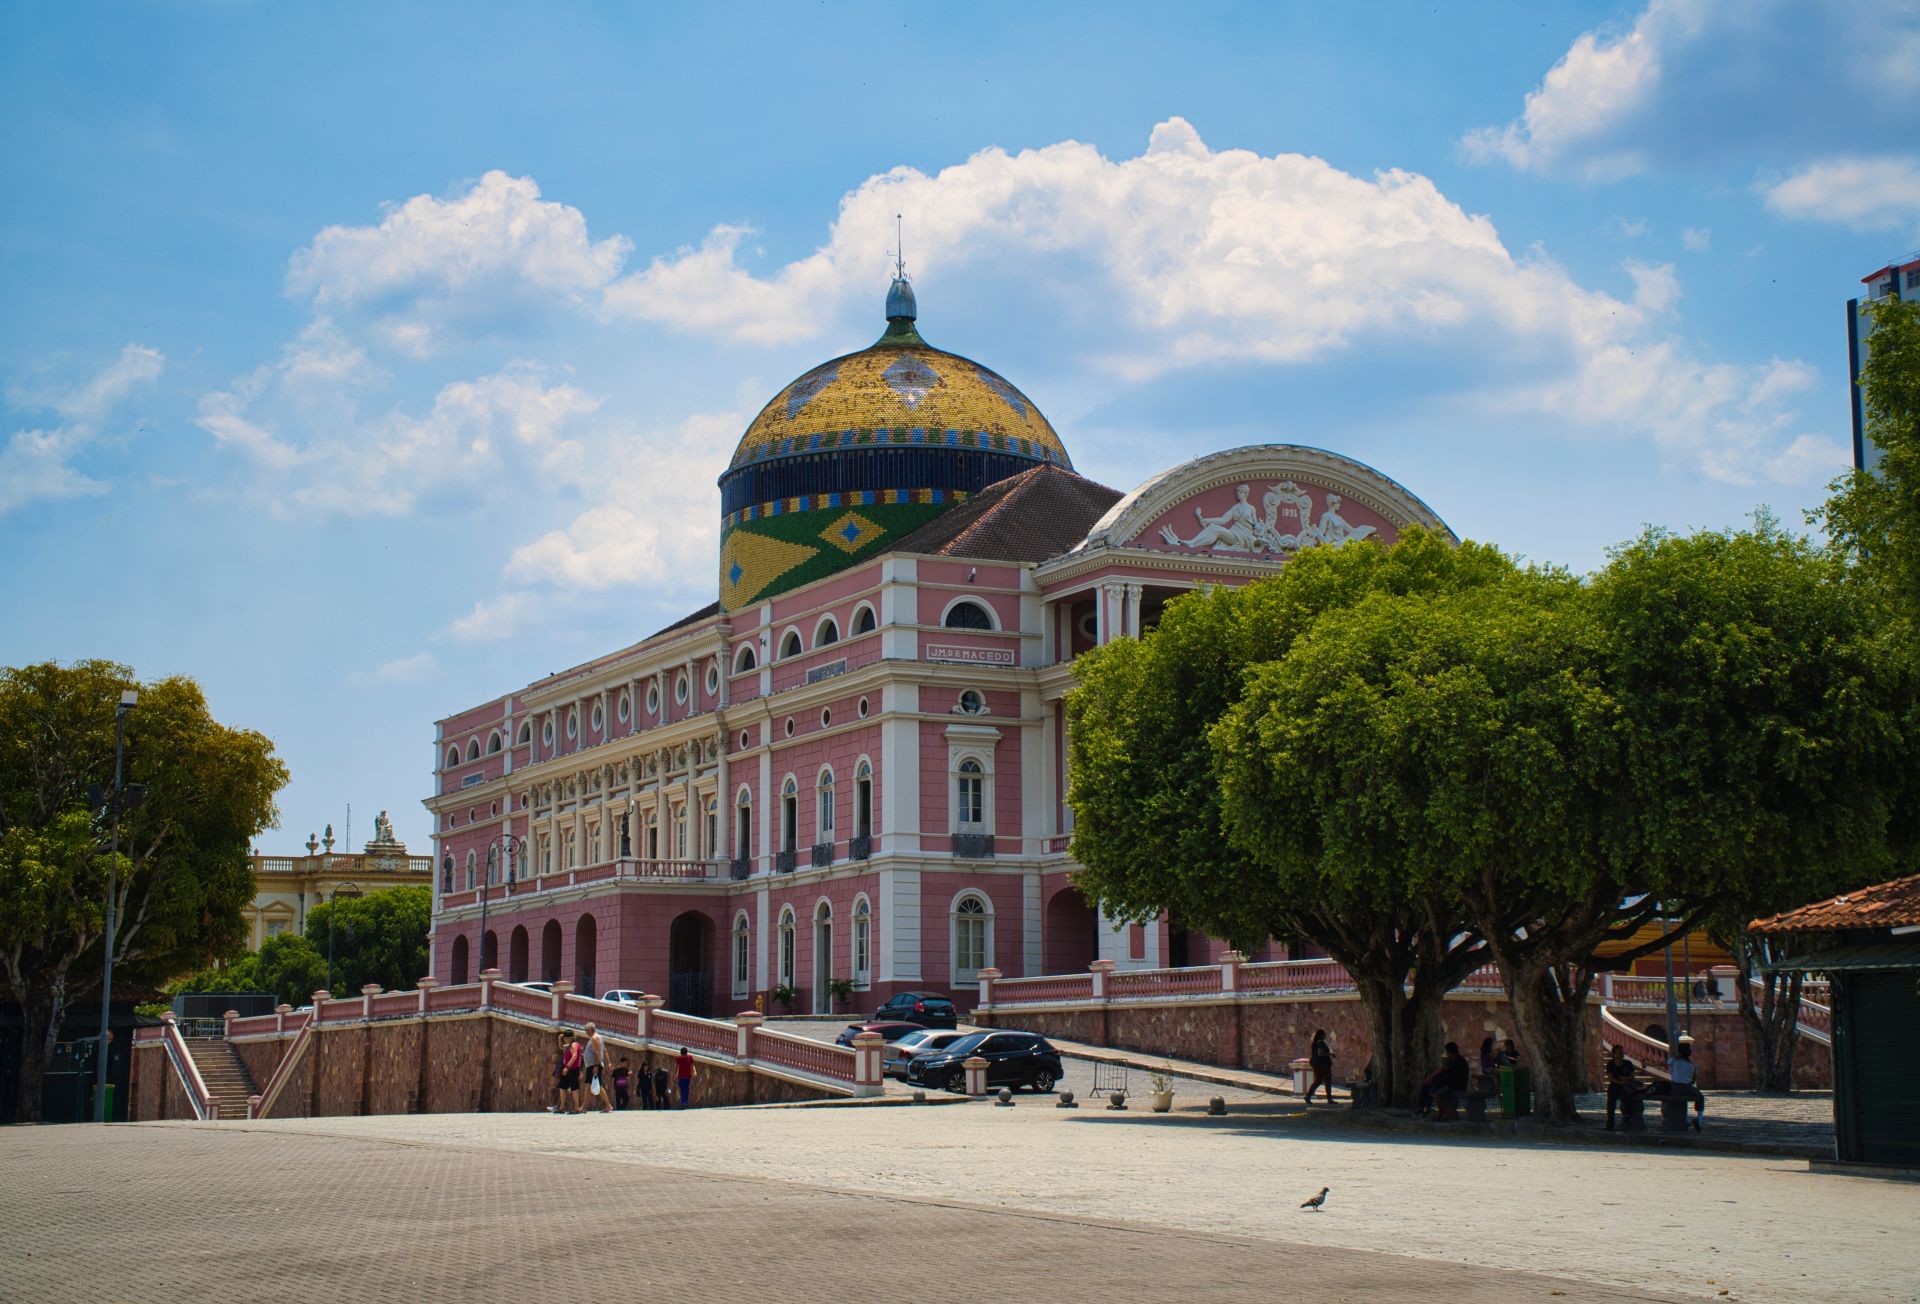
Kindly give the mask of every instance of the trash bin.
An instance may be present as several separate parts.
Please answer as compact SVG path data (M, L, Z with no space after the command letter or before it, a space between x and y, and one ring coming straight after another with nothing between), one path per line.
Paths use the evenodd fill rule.
M1309 1059L1299 1058L1291 1061L1290 1065L1294 1095L1305 1096L1310 1081L1311 1063Z
M1499 1093L1503 1115L1509 1118L1518 1118L1532 1113L1530 1068L1523 1066L1509 1066L1498 1069Z
M105 1085L105 1108L104 1119L108 1122L115 1121L115 1098L116 1084L110 1082Z

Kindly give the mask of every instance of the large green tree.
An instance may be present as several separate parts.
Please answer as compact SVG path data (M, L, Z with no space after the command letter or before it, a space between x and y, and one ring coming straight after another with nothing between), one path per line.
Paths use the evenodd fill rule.
M177 676L140 685L129 668L100 660L68 665L45 663L0 670L0 977L22 1010L24 1037L18 1096L21 1121L40 1118L42 1079L61 1025L76 1003L100 995L108 878L108 831L89 795L96 787L111 790L114 776L114 714L123 690L136 689L141 696L126 720L126 779L145 786L145 801L122 816L117 886L116 983L149 990L214 958L237 954L245 942L241 910L252 894L248 844L275 820L274 795L286 782L287 773L265 736L215 722L197 684Z
M1866 433L1882 454L1873 471L1854 471L1834 483L1831 497L1811 518L1824 527L1833 546L1854 565L1853 576L1876 591L1888 607L1895 640L1920 657L1920 301L1881 300L1868 307L1873 323L1861 380Z
M364 984L377 983L387 990L410 989L427 970L432 888L424 885L385 889L356 897L340 897L309 910L305 938L324 964L332 945L332 991L341 995L357 995Z
M1499 552L1410 529L1393 548L1372 542L1304 552L1274 579L1184 597L1167 607L1157 628L1138 640L1118 640L1080 659L1080 684L1068 699L1075 857L1085 866L1077 880L1090 897L1117 917L1143 919L1165 912L1247 949L1270 937L1304 938L1321 947L1354 975L1369 1025L1376 1077L1387 1099L1406 1102L1438 1051L1440 1001L1483 957L1472 932L1444 901L1416 894L1387 865L1349 861L1228 840L1226 807L1209 731L1239 701L1249 668L1281 658L1321 615L1376 594L1443 591L1493 582L1512 568Z
M1798 1023L1798 980L1758 973L1744 925L1756 918L1888 877L1913 850L1920 813L1920 691L1914 659L1886 635L1884 589L1851 581L1848 560L1788 534L1763 514L1751 530L1675 536L1653 530L1617 552L1593 582L1590 605L1604 644L1607 688L1619 704L1623 806L1613 853L1628 875L1704 920L1735 957L1755 1079L1764 1089L1789 1090Z
M308 1003L312 994L326 985L326 955L301 934L287 933L267 938L259 950L227 965L203 970L171 987L175 993L271 993L282 1003L298 1006Z

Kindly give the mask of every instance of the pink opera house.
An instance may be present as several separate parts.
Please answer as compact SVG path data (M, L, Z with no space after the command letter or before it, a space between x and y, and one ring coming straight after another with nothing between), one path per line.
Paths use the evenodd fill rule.
M1166 921L1144 928L1105 921L1074 886L1063 705L1081 651L1152 628L1166 602L1192 589L1267 575L1300 549L1445 526L1421 500L1381 473L1335 453L1283 443L1199 456L1124 493L1076 475L1062 439L1022 392L989 368L923 341L909 283L897 278L887 299L887 331L873 346L817 366L778 393L749 427L720 482L723 514L717 601L643 640L439 720L435 732L433 973L460 984L493 967L510 981L565 980L584 993L640 988L686 1013L724 1016L791 988L795 1012L870 1009L901 990L950 991L967 1007L983 968L1012 977L1083 971L1097 958L1127 969L1212 962L1225 947ZM835 1003L838 982L858 994Z

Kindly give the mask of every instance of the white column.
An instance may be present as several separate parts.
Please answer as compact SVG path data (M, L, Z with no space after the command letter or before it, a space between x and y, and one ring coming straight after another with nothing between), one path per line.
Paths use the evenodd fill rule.
M1141 635L1142 617L1142 591L1143 587L1140 583L1130 582L1125 585L1127 618L1126 625L1127 636L1137 638Z

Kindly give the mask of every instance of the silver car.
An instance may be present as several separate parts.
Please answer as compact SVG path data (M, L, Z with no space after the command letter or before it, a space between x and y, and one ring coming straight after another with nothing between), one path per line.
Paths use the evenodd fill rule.
M905 1080L908 1062L916 1055L936 1051L969 1034L963 1031L934 1029L928 1029L906 1034L883 1049L883 1075Z

